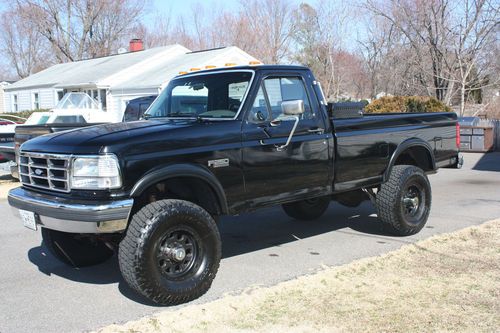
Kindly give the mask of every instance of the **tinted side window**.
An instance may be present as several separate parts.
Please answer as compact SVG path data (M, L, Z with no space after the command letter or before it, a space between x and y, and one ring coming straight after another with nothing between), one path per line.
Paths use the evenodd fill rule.
M297 77L284 77L280 78L272 78L264 80L264 84L268 97L273 120L282 114L281 105L282 101L297 100L303 100L304 104L305 112L302 119L312 119L314 115L311 108L310 103L303 81Z
M245 81L243 82L230 83L228 86L228 108L229 110L237 112L239 109L245 93L247 89L249 82Z
M139 105L139 114L137 118L138 119L142 117L147 109L148 109L151 103L142 103L140 104Z
M249 121L255 123L259 123L264 121L268 121L271 119L270 118L264 93L262 87L260 87L251 109L249 113L248 120Z
M127 105L127 106L124 112L124 120L125 122L137 120L139 119L139 115L135 103L131 102Z
M86 123L85 119L81 115L78 115L74 116L58 116L54 119L53 123L61 123L65 124L78 123Z

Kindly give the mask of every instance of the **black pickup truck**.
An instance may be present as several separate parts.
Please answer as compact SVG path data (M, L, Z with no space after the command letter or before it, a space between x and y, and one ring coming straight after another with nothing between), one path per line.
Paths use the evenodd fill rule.
M232 215L274 205L282 205L284 212L294 219L311 220L322 216L332 199L353 207L368 198L376 207L380 221L395 235L410 235L419 232L427 221L431 205L431 190L427 175L442 167L460 167L461 159L458 152L457 122L455 113L364 115L357 113L352 118L343 116L338 119L329 111L320 86L309 69L297 66L273 66L263 65L216 69L181 75L172 80L147 111L144 120L127 123L106 124L42 136L23 143L20 153L19 173L22 186L9 192L8 201L27 227L35 230L40 227L45 244L57 258L73 266L92 265L103 261L117 251L122 276L133 289L155 302L162 304L177 304L197 298L208 290L217 272L221 256L221 242L217 222L220 215Z

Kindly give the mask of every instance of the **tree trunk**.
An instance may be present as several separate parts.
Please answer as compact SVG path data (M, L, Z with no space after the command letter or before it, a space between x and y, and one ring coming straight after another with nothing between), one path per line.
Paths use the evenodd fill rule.
M465 108L465 83L463 82L462 81L460 93L461 96L460 115L462 117L464 116Z

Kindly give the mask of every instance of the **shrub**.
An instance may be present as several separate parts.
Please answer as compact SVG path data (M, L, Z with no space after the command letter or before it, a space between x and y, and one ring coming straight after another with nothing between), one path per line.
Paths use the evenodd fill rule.
M393 96L391 97L382 97L374 101L365 107L365 113L391 113L402 112L406 113L425 112L451 112L451 108L445 105L445 104L433 97L413 96Z

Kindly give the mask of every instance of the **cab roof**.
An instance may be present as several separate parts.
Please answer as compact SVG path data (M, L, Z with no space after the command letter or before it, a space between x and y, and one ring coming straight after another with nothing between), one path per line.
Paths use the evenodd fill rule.
M264 70L275 71L295 71L299 70L301 71L305 70L309 70L309 68L304 66L296 65L243 65L239 66L227 66L208 69L202 69L194 71L190 71L176 76L176 78L184 76L191 75L199 73L214 73L226 71L231 70L231 71L238 70L251 70L256 72Z

